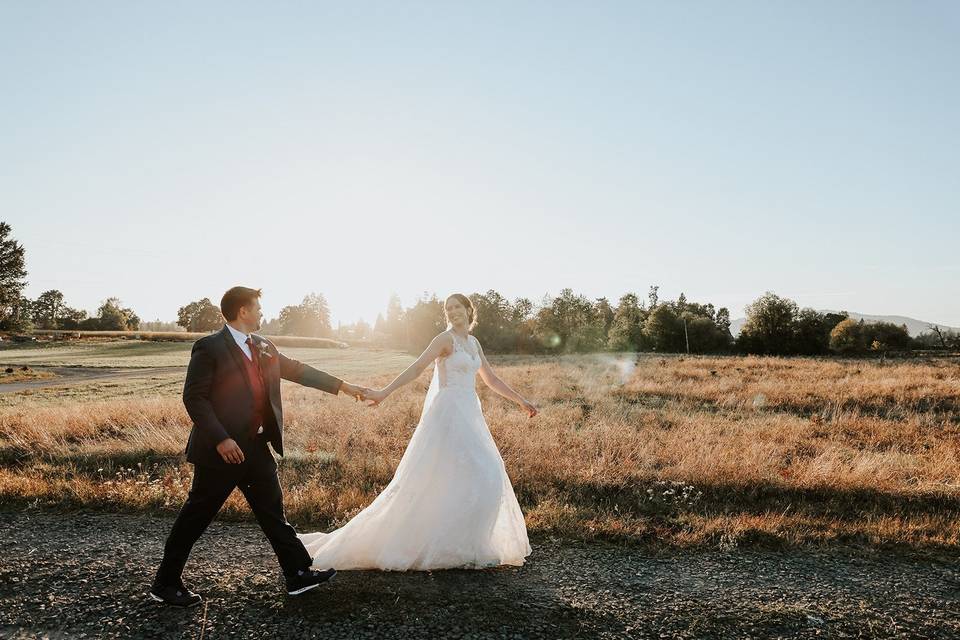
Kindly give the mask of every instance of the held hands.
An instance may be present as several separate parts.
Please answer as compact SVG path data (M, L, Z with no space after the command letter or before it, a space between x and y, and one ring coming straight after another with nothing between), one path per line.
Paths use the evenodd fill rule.
M369 401L367 406L372 407L379 405L389 394L383 388L378 390L369 390L364 399Z
M344 381L341 385L340 391L351 396L357 401L369 401L368 406L376 406L389 395L383 390L374 390L367 387L352 384Z
M534 405L525 399L520 402L520 407L528 413L528 417L532 418L538 415L538 408Z
M378 405L391 394L385 389L375 390L363 387L361 391L359 398L367 402L367 407L374 407ZM519 404L522 409L527 412L530 419L539 414L539 409L532 403L525 399L521 399Z
M357 402L368 399L369 395L372 391L371 389L352 384L344 381L340 387L340 391L354 398Z

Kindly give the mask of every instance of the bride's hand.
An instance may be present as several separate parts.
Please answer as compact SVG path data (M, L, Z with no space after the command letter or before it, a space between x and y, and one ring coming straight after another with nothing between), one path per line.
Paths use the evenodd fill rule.
M523 400L521 404L521 408L527 412L529 418L534 418L538 413L538 408L527 400Z
M385 399L389 395L382 389L377 390L371 390L367 393L365 395L364 399L368 401L368 406L372 407L377 405Z

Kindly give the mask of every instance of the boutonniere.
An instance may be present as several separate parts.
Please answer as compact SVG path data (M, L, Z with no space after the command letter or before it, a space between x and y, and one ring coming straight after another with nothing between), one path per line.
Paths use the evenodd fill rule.
M258 350L261 357L271 358L273 357L269 350L268 344L262 341L257 343Z

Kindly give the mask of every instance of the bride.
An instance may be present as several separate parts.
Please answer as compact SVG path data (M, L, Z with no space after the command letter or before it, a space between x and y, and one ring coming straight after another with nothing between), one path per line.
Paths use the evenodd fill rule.
M476 338L469 334L477 319L471 300L462 294L452 294L443 305L449 329L435 337L420 357L385 388L365 394L373 407L401 387L417 378L432 360L436 363L420 420L396 470L394 477L372 503L339 529L329 533L306 533L299 536L317 567L341 569L424 570L451 568L472 568L522 564L531 551L523 516L501 457L485 422L475 387L476 373L496 393L519 404L533 418L539 410L505 383L493 372Z

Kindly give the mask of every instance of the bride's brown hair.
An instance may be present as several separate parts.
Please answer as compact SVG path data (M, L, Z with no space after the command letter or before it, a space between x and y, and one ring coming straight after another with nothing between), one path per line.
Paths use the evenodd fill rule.
M451 299L455 299L463 305L467 311L469 325L467 330L472 330L477 324L477 315L475 307L469 297L459 293L455 293L448 296L444 304L444 314L448 324L450 319L446 317L446 302Z

